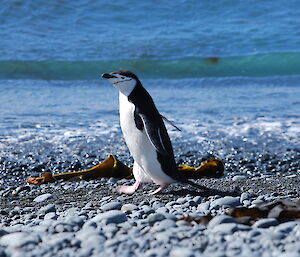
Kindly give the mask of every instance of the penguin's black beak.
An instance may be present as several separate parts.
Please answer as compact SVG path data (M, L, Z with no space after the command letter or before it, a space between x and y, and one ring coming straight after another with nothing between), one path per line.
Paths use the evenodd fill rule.
M104 73L100 76L102 76L102 78L108 79L113 78L117 78L117 77L108 73Z

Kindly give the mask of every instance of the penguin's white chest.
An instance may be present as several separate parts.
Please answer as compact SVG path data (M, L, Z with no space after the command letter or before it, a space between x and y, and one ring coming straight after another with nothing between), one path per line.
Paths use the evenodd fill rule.
M131 154L135 161L155 183L159 184L170 183L175 182L172 178L168 176L162 171L161 166L157 158L157 153L155 149L152 145L149 139L144 130L139 130L136 126L134 118L135 105L128 101L128 97L121 93L119 94L120 122L121 127L124 137L125 141L129 149Z

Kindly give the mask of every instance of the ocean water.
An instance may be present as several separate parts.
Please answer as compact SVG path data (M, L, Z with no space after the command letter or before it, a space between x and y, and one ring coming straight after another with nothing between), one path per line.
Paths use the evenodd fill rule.
M168 126L175 150L179 149L199 151L200 156L208 153L222 158L240 148L251 151L285 152L291 149L299 149L300 123L300 1L233 1L229 0L207 1L91 1L87 0L71 1L49 1L1 0L0 16L0 158L19 158L23 152L67 152L69 156L76 155L83 149L87 152L104 155L110 152L126 152L118 121L118 98L116 90L107 82L100 78L101 73L125 68L136 73L153 97L161 113L176 123L183 131L179 132Z

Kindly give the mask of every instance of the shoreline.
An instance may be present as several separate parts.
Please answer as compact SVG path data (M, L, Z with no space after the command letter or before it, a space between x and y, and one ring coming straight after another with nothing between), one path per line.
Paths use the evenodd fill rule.
M230 178L228 175L222 178L216 179L209 179L205 178L194 180L196 183L208 189L201 191L190 186L177 183L170 185L162 194L154 195L153 198L160 198L162 202L169 201L173 201L185 195L197 196L204 197L233 195L237 196L243 193L248 193L257 195L262 194L276 194L282 197L291 196L300 198L300 176L297 174L277 175L268 175L248 177L241 175L234 176ZM140 200L145 199L149 200L153 197L147 193L154 189L158 186L154 184L146 184L133 195L128 195L120 194L115 191L116 187L123 184L130 184L135 183L133 179L102 178L98 180L72 182L64 181L57 181L53 183L38 185L29 184L25 182L14 189L10 189L5 196L0 199L0 209L4 209L11 205L18 203L23 205L34 206L35 202L30 202L39 194L46 192L57 195L57 200L59 204L67 203L73 198L74 204L76 197L81 197L81 200L88 201L88 196L92 193L98 196L96 198L110 196L114 198L122 196L130 203L137 204ZM78 207L83 206L78 200ZM64 194L68 196L63 198Z

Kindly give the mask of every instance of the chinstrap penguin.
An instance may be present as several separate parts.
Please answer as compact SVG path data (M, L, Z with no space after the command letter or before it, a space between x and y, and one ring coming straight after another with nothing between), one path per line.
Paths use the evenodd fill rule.
M140 81L136 75L128 71L117 71L115 72L102 74L102 77L109 80L119 91L119 101L120 123L124 138L127 145L134 160L133 172L136 182L131 186L122 186L118 188L118 192L122 193L131 194L135 192L139 187L143 183L153 182L161 187L150 194L155 194L162 191L170 184L176 182L183 182L198 187L198 185L187 180L182 174L178 172L175 161L172 145L163 120L169 121L159 113L150 95L142 85Z

